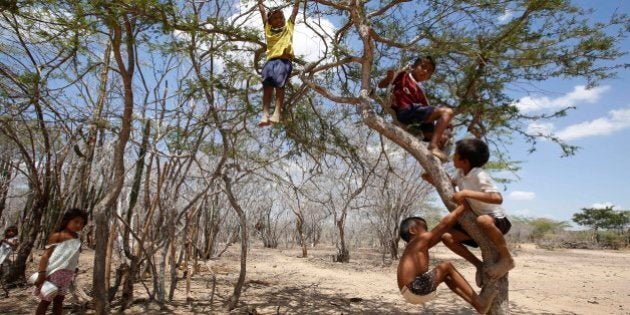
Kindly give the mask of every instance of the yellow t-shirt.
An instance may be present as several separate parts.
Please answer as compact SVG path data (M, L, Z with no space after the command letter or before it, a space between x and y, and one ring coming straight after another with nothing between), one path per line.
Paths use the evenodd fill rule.
M294 57L293 46L292 47L293 38L294 24L289 20L287 20L282 30L282 31L275 33L271 31L271 25L268 23L265 24L265 36L267 44L267 48L266 53L268 60L274 58L283 57L281 56L287 57L291 59Z

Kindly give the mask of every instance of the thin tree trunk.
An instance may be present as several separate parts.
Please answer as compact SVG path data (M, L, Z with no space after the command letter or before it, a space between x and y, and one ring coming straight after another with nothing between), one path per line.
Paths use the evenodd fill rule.
M340 244L336 258L336 262L348 263L350 259L350 255L348 250L346 246L345 237L345 220L346 212L345 214L346 209L343 209L344 213L342 214L340 219L335 222L339 232Z
M248 243L247 222L245 213L239 204L233 193L230 179L227 175L223 175L223 180L225 184L225 188L230 204L237 214L239 219L241 234L240 272L238 280L235 285L234 290L229 302L228 309L233 310L237 306L243 286L245 281L246 273L247 253Z
M47 204L47 200L34 200L32 209L27 223L22 226L22 238L18 247L16 257L9 274L6 281L10 283L23 279L26 268L26 263L32 251L32 249L40 231L40 224L45 205Z
M102 113L107 95L107 86L111 55L111 43L108 43L103 56L103 64L101 69L99 89L97 102L96 102L90 125L86 142L86 146L84 155L84 159L79 169L78 180L78 191L76 204L83 209L88 209L91 201L88 197L91 184L89 180L96 146L99 127L98 126L102 118Z
M0 216L1 218L6 206L7 195L8 197L9 185L12 179L13 169L9 157L5 157L8 159L5 161L0 160Z
M307 258L308 256L306 240L305 238L303 224L303 217L301 214L301 210L300 213L296 213L296 229L299 235L302 252L302 258Z
M112 258L113 247L117 232L117 225L114 224L110 231L108 239L106 255L105 274L105 286L108 290L109 293L110 283L110 277Z
M112 169L113 177L108 186L108 192L95 208L96 226L95 237L96 243L94 260L93 283L94 301L95 311L97 315L109 314L109 295L108 289L105 285L106 255L109 232L109 221L124 183L124 152L130 136L133 110L133 78L135 63L134 39L135 33L135 22L124 12L121 17L112 17L108 21L112 30L112 49L124 87L124 107L118 141L114 152ZM120 49L123 38L123 28L116 22L118 18L123 18L127 63L123 59L123 54Z

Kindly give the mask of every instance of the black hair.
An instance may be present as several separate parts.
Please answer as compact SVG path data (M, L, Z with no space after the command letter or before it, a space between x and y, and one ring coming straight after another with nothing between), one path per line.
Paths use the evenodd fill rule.
M274 7L276 8L271 8L267 13L267 20L269 20L274 14L278 13L278 12L283 14L282 7Z
M16 236L18 234L18 230L17 226L10 226L6 228L4 233L4 237L6 238L9 232L13 231Z
M406 242L409 242L411 236L410 231L409 233L410 228L417 226L419 223L426 231L427 229L427 225L426 220L420 217L409 217L405 219L400 223L399 233L400 237Z
M427 55L427 56L420 57L415 60L413 64L413 66L414 68L421 64L422 62L426 60L427 61L432 65L432 70L435 71L436 69L436 64L432 56Z
M486 143L481 140L474 138L468 138L457 141L455 151L459 156L461 158L469 161L471 168L477 167L481 167L487 163L489 159L489 149Z
M69 222L75 218L80 217L85 221L83 222L87 224L88 220L88 213L85 211L81 209L77 208L71 208L65 212L62 218L58 231L63 231L66 227Z

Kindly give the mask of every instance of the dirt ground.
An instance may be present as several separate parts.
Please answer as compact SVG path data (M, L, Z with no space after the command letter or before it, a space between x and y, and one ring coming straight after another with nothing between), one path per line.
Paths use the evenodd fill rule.
M383 264L379 253L368 248L351 251L351 262L347 264L332 263L333 248L309 250L309 258L298 258L299 249L265 249L257 246L249 251L247 279L239 307L230 313L241 314L255 311L260 314L473 314L473 309L442 285L438 289L438 298L422 306L407 305L397 292L395 271L397 266ZM630 314L630 251L554 250L540 249L531 244L522 244L513 249L518 267L510 273L510 308L512 314ZM224 307L231 294L238 275L238 246L233 246L219 259L201 263L201 271L192 277L190 301L186 303L185 282L179 282L173 302L161 308L155 304L144 304L142 298L124 314L228 314ZM9 298L0 297L0 314L32 314L38 301L30 295L30 288L11 289ZM431 252L433 262L451 260L467 279L473 280L474 268L439 244ZM78 286L88 289L91 282L92 251L86 250L82 254ZM93 312L74 311L70 308L73 301L69 297L65 314L89 314ZM136 287L136 298L147 297L143 286L139 283ZM148 278L145 285L152 287Z

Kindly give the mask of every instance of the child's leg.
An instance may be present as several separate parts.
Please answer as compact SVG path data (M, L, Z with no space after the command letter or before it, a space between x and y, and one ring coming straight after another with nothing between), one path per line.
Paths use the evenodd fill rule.
M44 300L41 300L37 307L35 315L45 315L49 305L52 303Z
M436 149L439 147L439 143L445 130L448 126L450 122L454 115L454 113L452 109L444 107L437 107L433 112L425 121L430 122L437 120L437 122L429 145L429 149Z
M462 257L475 266L476 267L481 269L483 262L473 254L467 247L462 244L461 242L472 239L468 235L460 231L453 229L443 235L442 240L445 245L455 253Z
M463 241L470 240L470 236L465 233L454 229L452 229L448 232L442 235L442 242L452 251L465 259L476 267L476 282L477 286L482 287L482 274L483 262L470 251L467 247L462 244Z
M270 119L271 123L276 123L280 122L281 116L281 112L283 107L284 97L284 88L282 87L276 87L275 90L275 107L273 115Z
M436 283L444 282L451 290L473 306L478 312L484 314L488 311L492 301L497 294L497 290L492 290L493 294L488 296L483 290L481 295L477 295L470 285L465 279L454 267L451 262L441 262L436 268Z
M495 219L489 215L482 215L477 217L477 223L483 230L498 250L500 257L498 262L488 268L488 273L490 277L495 278L501 277L516 266L510 253L502 233L495 225Z
M449 108L441 107L434 109L432 113L423 122L432 122L437 120L437 122L428 147L429 151L435 156L439 158L443 162L448 161L448 157L440 148L440 144L444 131L448 126L450 121L453 117L453 110Z
M271 101L273 91L274 87L270 85L266 85L264 86L263 87L263 116L260 122L259 121L259 126L265 126L269 124L269 109Z
M53 315L60 315L62 314L62 310L63 302L65 296L63 295L57 295L53 300L53 305L52 312L53 310Z

